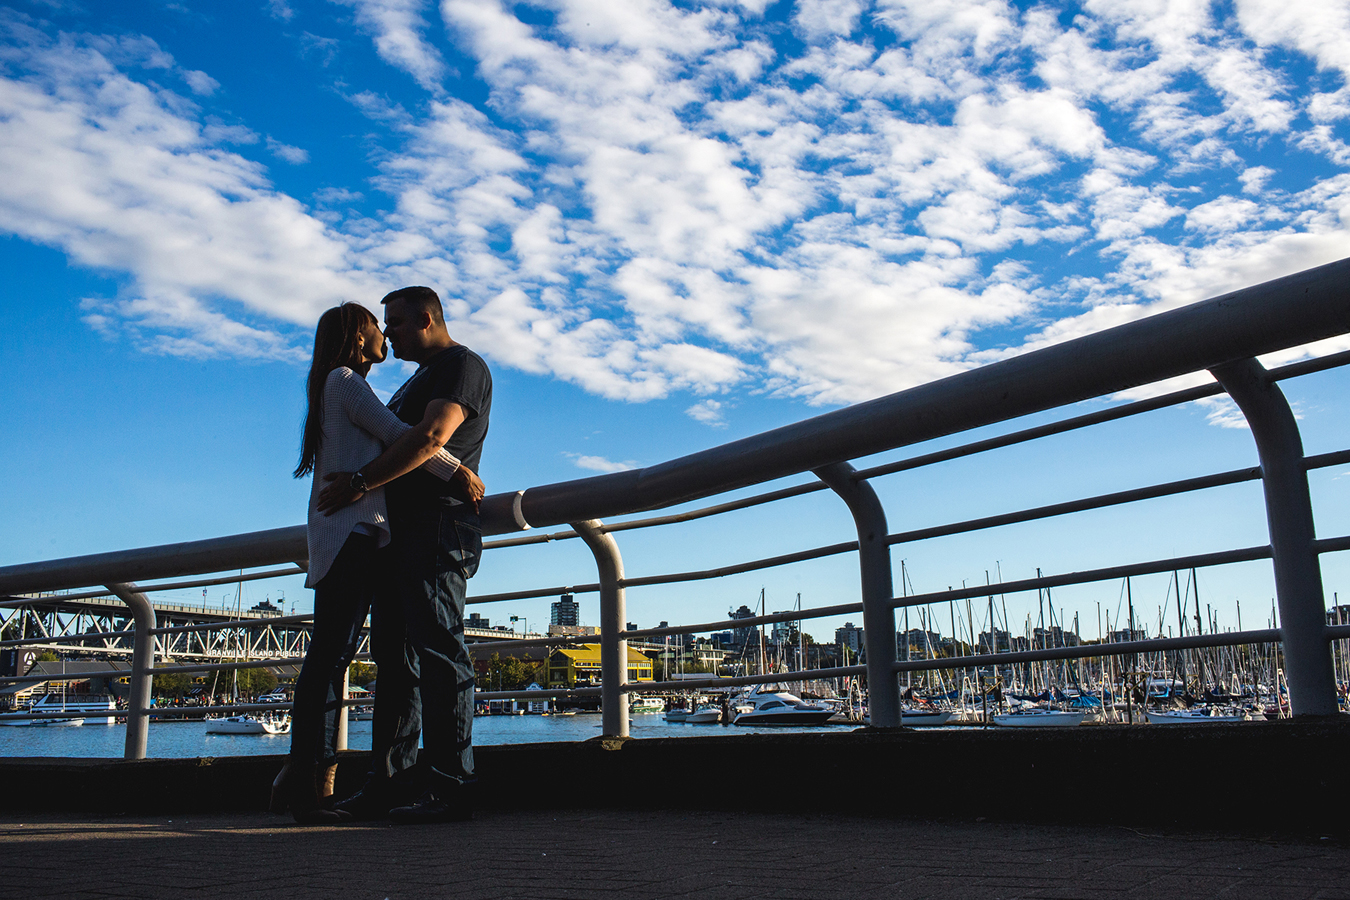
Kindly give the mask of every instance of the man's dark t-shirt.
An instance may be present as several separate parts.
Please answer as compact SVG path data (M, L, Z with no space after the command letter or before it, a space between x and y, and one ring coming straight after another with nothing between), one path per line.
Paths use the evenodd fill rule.
M456 345L442 351L424 363L410 379L395 393L387 407L406 423L414 425L422 420L430 401L438 399L459 403L466 410L466 417L444 448L477 474L479 470L482 446L488 430L492 395L492 379L486 363L464 345ZM385 491L404 501L450 495L451 483L417 469L388 484Z

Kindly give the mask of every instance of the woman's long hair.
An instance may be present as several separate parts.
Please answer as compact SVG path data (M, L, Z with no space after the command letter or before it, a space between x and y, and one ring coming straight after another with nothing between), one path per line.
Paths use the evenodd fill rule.
M328 376L333 370L342 366L354 366L361 361L361 333L363 328L372 323L378 324L374 315L362 305L348 302L323 312L317 324L312 361L306 384L308 403L302 429L302 445L299 463L293 474L297 479L313 473L321 436L321 415L324 387Z

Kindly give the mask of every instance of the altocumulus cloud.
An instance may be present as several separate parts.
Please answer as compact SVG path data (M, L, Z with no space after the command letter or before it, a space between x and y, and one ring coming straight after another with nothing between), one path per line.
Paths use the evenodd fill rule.
M68 36L9 16L0 85L0 165L0 228L128 277L123 295L86 300L92 325L128 329L169 353L293 354L288 323L306 324L336 296L371 301L392 283L433 283L444 291L457 334L506 365L567 380L601 396L638 400L685 392L709 398L738 390L769 391L818 403L852 402L1344 256L1347 236L1350 15L1344 2L1104 0L1049 6L982 0L838 0L602 3L582 0L511 4L490 0L345 0L354 30L410 87L395 103L359 84L347 87L385 147L350 191L391 197L390 211L359 220L309 208L269 183L257 139L208 127L223 72L180 73L168 52L140 35ZM704 398L688 414L716 424L727 407ZM455 90L469 75L482 90Z

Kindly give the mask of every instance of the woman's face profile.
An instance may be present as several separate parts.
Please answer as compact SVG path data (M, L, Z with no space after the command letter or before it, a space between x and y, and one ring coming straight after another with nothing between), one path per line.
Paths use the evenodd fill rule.
M372 318L362 328L362 335L364 342L362 349L363 358L373 364L381 363L387 358L388 348L386 341L377 321Z

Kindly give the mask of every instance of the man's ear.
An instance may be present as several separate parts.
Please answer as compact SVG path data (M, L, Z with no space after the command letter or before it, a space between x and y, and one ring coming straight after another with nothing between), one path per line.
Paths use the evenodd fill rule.
M431 329L434 325L434 321L430 314L430 312L425 310L419 310L419 330L426 330Z

